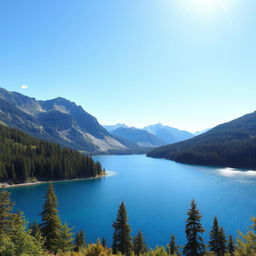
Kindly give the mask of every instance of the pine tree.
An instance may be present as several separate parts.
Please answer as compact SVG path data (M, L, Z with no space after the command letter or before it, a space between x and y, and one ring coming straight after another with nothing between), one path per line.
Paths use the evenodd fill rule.
M11 232L12 228L13 216L12 212L14 204L10 201L10 193L7 191L0 191L0 234L8 234Z
M210 251L215 253L215 255L220 256L224 256L227 248L226 247L226 239L225 234L223 228L219 226L217 217L215 217L212 229L210 233L210 238L209 245Z
M134 238L133 245L133 249L136 256L138 256L142 254L147 252L147 248L144 240L143 235L141 231L138 231L137 235Z
M196 204L194 200L192 200L191 207L191 208L188 212L188 217L186 221L186 227L185 231L187 239L187 243L185 246L183 251L184 255L189 256L200 256L204 254L205 250L205 246L201 234L205 231L202 226L201 221L202 216L201 216L200 212L197 208Z
M228 246L228 251L231 256L232 256L236 255L234 254L235 252L235 248L233 238L230 234L228 244L227 248Z
M42 220L41 227L42 235L45 239L45 245L48 250L52 252L56 252L58 248L58 241L60 237L61 222L59 217L57 208L58 204L57 202L57 198L55 194L53 184L49 184L48 192L47 192L46 196L46 200L44 204L42 214L41 212Z
M79 231L76 235L75 240L75 250L78 251L82 248L86 247L86 243L85 236L83 231Z
M69 252L73 250L74 249L73 238L73 233L71 231L72 229L67 226L69 225L65 224L63 225L62 225L60 230L59 231L58 243L57 250L61 252Z
M103 236L101 243L104 248L107 248L107 243L105 238Z
M113 224L114 231L112 248L114 253L115 254L119 252L125 255L129 255L132 249L132 245L130 231L131 233L130 226L128 223L128 219L126 209L124 202L122 202L119 208L116 220Z
M37 222L33 222L30 226L29 228L30 230L31 235L35 237L36 238L40 237L41 235L41 230L40 226Z
M14 220L13 223L11 238L11 242L12 242L8 247L5 253L1 251L2 255L13 255L36 256L46 256L46 254L43 250L43 244L42 239L38 239L33 236L28 232L26 230L26 222L24 218L23 213L19 212L19 213L13 215Z
M219 230L218 234L219 246L218 256L224 256L226 252L226 237L224 231L222 227L220 227Z
M169 251L171 255L179 253L178 252L179 248L176 244L175 237L172 233L170 240L170 242L168 246L169 246Z
M209 245L210 251L215 253L218 254L219 250L219 228L217 216L216 218L215 216L211 232L210 233L210 238Z

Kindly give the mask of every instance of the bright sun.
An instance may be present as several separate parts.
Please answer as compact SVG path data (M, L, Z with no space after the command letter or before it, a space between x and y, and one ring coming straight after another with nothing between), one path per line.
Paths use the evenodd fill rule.
M221 12L225 10L228 4L229 0L188 0L187 3L190 2L193 8L197 9L201 14L205 14L211 16L214 14Z

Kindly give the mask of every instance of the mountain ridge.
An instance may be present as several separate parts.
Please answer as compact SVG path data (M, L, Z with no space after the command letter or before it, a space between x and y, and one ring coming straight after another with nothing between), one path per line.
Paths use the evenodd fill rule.
M31 135L57 143L63 146L83 151L91 154L100 152L105 153L109 151L124 151L129 148L111 136L106 129L101 126L95 117L86 112L81 106L77 106L75 103L61 97L44 101L35 99L16 92L10 92L0 87L0 121L7 126L19 129Z
M256 149L256 111L220 125L219 125L205 133L185 141L157 148L148 153L148 157L164 158L183 163L204 165L221 166L254 169L256 169L256 159L255 155Z

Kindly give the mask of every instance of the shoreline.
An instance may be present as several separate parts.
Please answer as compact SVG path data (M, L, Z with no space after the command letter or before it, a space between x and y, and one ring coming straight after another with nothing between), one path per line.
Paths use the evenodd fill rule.
M19 187L34 186L47 183L57 183L64 182L79 181L83 181L89 180L100 179L105 177L109 177L114 175L116 174L112 171L106 171L106 173L101 175L98 175L94 177L82 178L65 179L59 180L53 180L39 181L23 183L13 184L4 183L0 183L0 189L6 189Z

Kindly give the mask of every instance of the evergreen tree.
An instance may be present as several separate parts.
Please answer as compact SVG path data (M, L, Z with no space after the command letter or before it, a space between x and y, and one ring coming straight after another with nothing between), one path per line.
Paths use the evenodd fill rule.
M210 238L209 245L210 251L216 253L218 256L219 248L219 228L217 216L216 218L215 216L211 232L210 233Z
M12 228L13 216L12 212L14 204L10 201L10 193L6 191L0 191L0 234L8 234L11 232Z
M107 243L105 238L103 236L101 243L104 248L107 248Z
M179 248L176 244L175 237L172 233L170 240L170 242L168 246L169 246L169 251L171 255L179 253L178 252Z
M227 248L228 246L228 251L231 256L234 256L235 254L235 248L233 238L230 234L228 244Z
M67 224L63 224L65 225L62 225L60 230L59 231L58 243L57 250L63 252L69 252L73 250L74 249L73 238L73 233L71 233L72 228L69 228Z
M58 248L58 241L60 237L61 223L58 213L57 206L58 206L57 199L56 195L55 194L53 184L49 184L48 192L47 192L46 196L46 200L44 204L42 214L41 212L42 220L41 227L42 235L45 239L45 245L48 250L52 252L56 252Z
M79 231L76 235L75 240L75 250L78 251L82 248L86 247L86 243L85 236L83 231Z
M43 246L42 239L37 239L30 234L30 233L26 231L26 223L24 219L23 213L13 214L14 221L13 222L12 232L10 236L5 236L5 240L0 246L0 255L7 256L46 256L46 254L43 250ZM7 242L6 246L3 244Z
M226 237L224 231L222 227L220 227L219 230L218 234L219 246L218 256L224 256L226 252Z
M114 253L115 254L119 252L125 255L129 255L132 249L132 245L130 231L131 233L130 226L128 223L128 219L126 209L124 202L122 202L119 208L116 220L113 224L114 231L112 248Z
M210 238L209 245L210 251L215 253L215 255L220 256L224 256L227 248L226 247L226 239L225 234L223 228L219 226L217 217L215 217L212 229L210 233Z
M143 235L141 231L138 231L137 235L134 238L133 245L133 249L136 256L138 256L146 252L147 252L147 248L144 240Z
M197 208L196 204L194 200L192 200L191 207L189 211L188 212L188 217L186 221L186 227L185 231L187 239L187 242L185 246L183 251L184 255L189 256L200 256L204 254L205 250L205 246L201 234L205 231L202 226L201 221L202 216L201 216L200 212Z
M35 238L39 238L41 235L41 230L40 226L37 222L33 222L30 226L29 228L30 230L31 235L35 237Z

